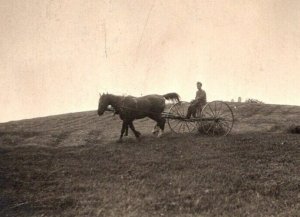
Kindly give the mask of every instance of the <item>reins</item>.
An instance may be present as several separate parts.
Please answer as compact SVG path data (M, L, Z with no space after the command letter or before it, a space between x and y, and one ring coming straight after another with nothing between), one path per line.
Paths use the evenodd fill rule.
M129 111L143 112L153 114L161 114L161 113L155 112L146 111L137 109L130 108L130 107L129 107L124 106L120 107L121 112L123 109L131 110ZM113 109L107 108L106 111L114 112L117 110ZM167 113L163 111L162 114L163 113Z

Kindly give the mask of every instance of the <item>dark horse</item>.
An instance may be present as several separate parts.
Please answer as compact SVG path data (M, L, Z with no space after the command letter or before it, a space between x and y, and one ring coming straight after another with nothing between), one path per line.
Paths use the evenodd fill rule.
M176 93L169 93L164 95L148 95L140 97L126 96L118 96L111 94L100 94L99 102L98 107L98 115L101 116L106 110L109 105L113 107L116 114L119 114L121 120L123 120L120 138L119 137L119 141L122 141L123 133L128 130L128 125L133 132L136 138L139 138L141 134L139 131L135 130L133 123L134 120L143 118L148 117L153 120L157 123L154 128L153 133L157 133L160 137L164 130L166 120L162 117L162 113L165 108L165 100L180 101L180 96Z

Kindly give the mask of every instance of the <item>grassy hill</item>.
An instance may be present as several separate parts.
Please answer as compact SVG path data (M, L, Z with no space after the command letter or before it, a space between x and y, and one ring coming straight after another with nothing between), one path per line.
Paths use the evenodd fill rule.
M300 107L277 105L231 103L236 119L232 133L226 137L210 137L196 134L184 135L172 135L167 127L165 135L159 139L150 134L155 122L148 119L136 121L136 128L144 135L140 141L136 141L132 133L120 144L115 142L119 136L121 124L119 118L109 113L99 118L95 111L67 114L0 124L0 216L272 216L299 216L300 204L300 161L300 135L286 133L289 124L300 124Z

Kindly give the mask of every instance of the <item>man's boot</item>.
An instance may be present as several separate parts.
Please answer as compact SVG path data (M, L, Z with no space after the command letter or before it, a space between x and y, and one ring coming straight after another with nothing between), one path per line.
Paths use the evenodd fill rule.
M191 119L190 118L193 112L191 111L193 110L191 106L188 108L188 109L186 117L187 119Z

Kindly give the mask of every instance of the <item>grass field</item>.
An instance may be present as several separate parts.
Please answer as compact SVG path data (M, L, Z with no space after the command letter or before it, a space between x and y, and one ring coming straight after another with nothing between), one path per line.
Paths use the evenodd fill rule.
M123 143L115 143L119 135L121 123L117 116L113 116L109 113L99 118L95 111L67 114L0 124L0 216L206 216L300 216L300 135L287 133L288 126L300 123L300 107L262 104L242 104L234 103L230 105L233 108L236 120L232 133L226 137L212 137L194 134L174 135L167 128L163 138L156 138L150 133L155 123L148 119L136 121L136 127L142 134L142 139L138 142L130 131Z

